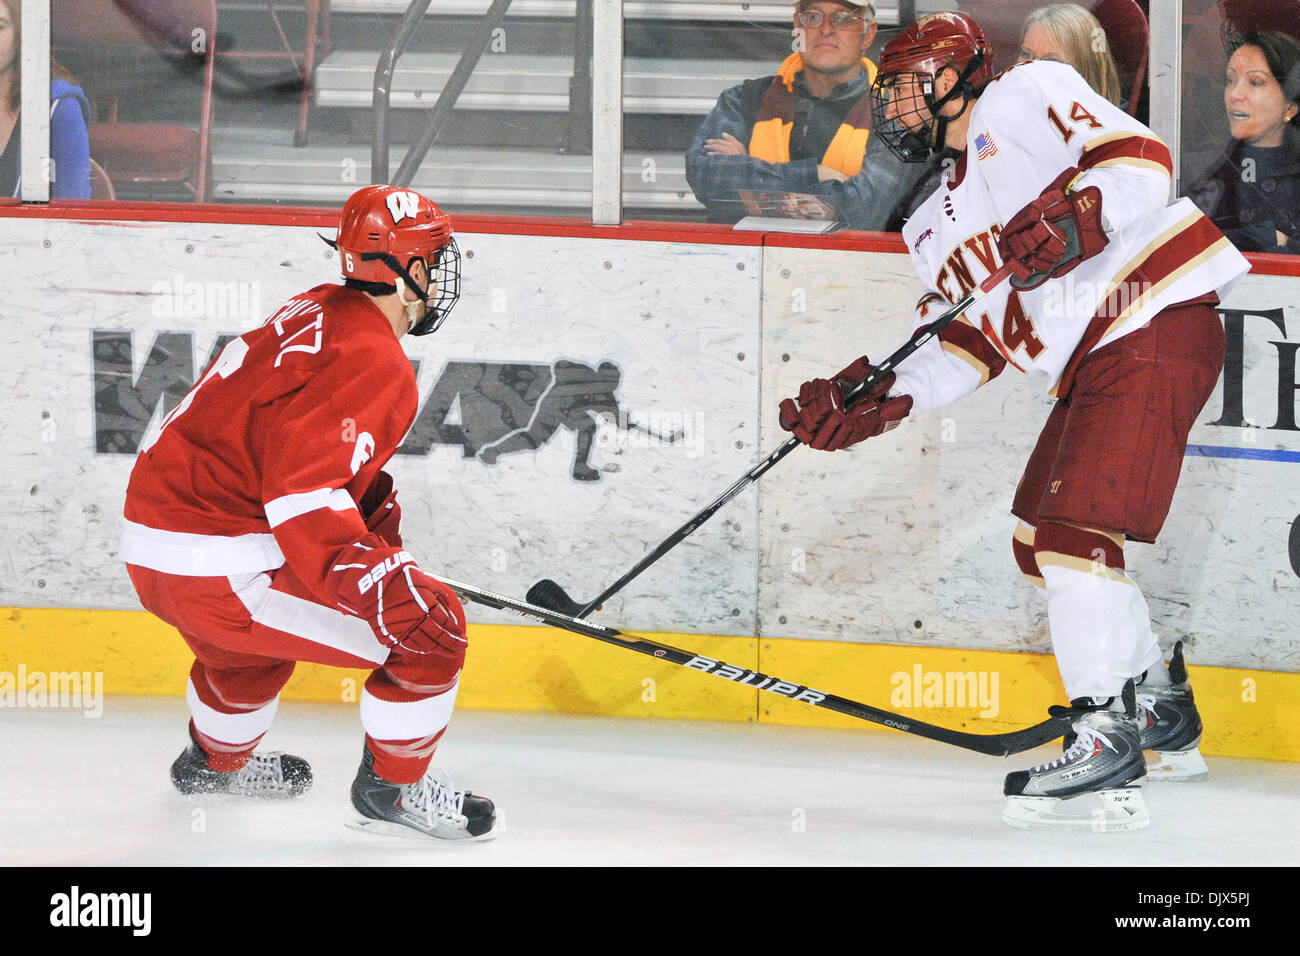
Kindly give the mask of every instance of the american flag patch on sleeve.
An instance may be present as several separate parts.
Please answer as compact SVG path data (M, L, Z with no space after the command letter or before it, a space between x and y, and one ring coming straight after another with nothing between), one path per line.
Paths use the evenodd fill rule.
M978 160L979 161L997 154L998 151L991 135L988 133L978 134L975 140Z

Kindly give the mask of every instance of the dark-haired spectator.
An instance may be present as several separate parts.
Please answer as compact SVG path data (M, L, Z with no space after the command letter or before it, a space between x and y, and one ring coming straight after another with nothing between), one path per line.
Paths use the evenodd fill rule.
M1242 251L1300 254L1300 130L1296 121L1300 111L1300 43L1288 34L1272 31L1254 31L1240 38L1233 46L1227 67L1224 102L1233 142L1223 162L1208 176L1190 187L1189 196Z
M89 198L91 194L88 135L89 105L82 90L66 70L51 60L49 170L51 198ZM0 0L0 197L17 197L21 195L21 0Z

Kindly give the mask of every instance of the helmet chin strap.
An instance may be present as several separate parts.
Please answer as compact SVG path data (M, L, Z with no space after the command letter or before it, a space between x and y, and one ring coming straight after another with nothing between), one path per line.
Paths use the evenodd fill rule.
M394 271L396 294L405 311L409 332L418 322L417 309L422 304L431 309L428 291L422 292L406 267L394 257L386 253L368 253L363 255L363 259L375 258L381 260ZM426 275L426 289L431 285L432 277L429 271L429 265L425 261ZM408 290L415 298L409 301L405 294Z
M967 82L984 61L985 56L983 51L978 51L959 74L951 89L936 100L932 100L932 92L926 94L926 102L935 121L931 128L933 136L930 145L931 155L937 154L945 146L946 132L951 120L961 116L969 104ZM941 113L942 108L959 94L962 96L963 108L951 118Z
M408 333L418 322L417 311L421 304L427 304L427 297L421 296L415 289L410 290L417 296L411 300L406 299L405 293L409 288L405 280L398 278L396 284L399 301L404 308L408 325Z
M430 300L430 290L434 285L433 267L428 260L422 260L426 270L426 290L422 292L407 268L392 255L386 252L365 252L360 255L361 261L380 260L394 272L394 284L395 292L405 312L409 331L423 320L416 314L421 303L436 316L436 307ZM408 299L406 295L409 290L415 299ZM337 248L336 242L324 241Z
M935 121L932 127L933 133L933 138L930 146L931 154L934 155L941 151L946 141L946 134L949 123L949 117L939 114L935 114Z

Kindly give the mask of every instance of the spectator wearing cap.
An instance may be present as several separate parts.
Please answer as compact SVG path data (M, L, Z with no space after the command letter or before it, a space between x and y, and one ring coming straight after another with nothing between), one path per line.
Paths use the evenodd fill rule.
M866 0L796 0L794 18L795 51L781 65L776 74L746 81L723 92L696 134L686 156L687 177L697 198L706 206L711 222L735 222L746 214L738 190L808 193L821 197L839 209L851 228L874 230L898 229L909 207L920 202L915 192L927 171L925 165L904 164L871 136L870 90L877 68L865 55L878 33L874 5Z

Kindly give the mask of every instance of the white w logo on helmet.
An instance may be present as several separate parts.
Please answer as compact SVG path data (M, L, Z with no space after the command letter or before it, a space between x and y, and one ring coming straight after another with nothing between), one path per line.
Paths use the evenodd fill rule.
M400 223L404 218L417 218L419 206L420 196L414 192L402 191L389 193L386 198L386 203L392 217L394 224Z

